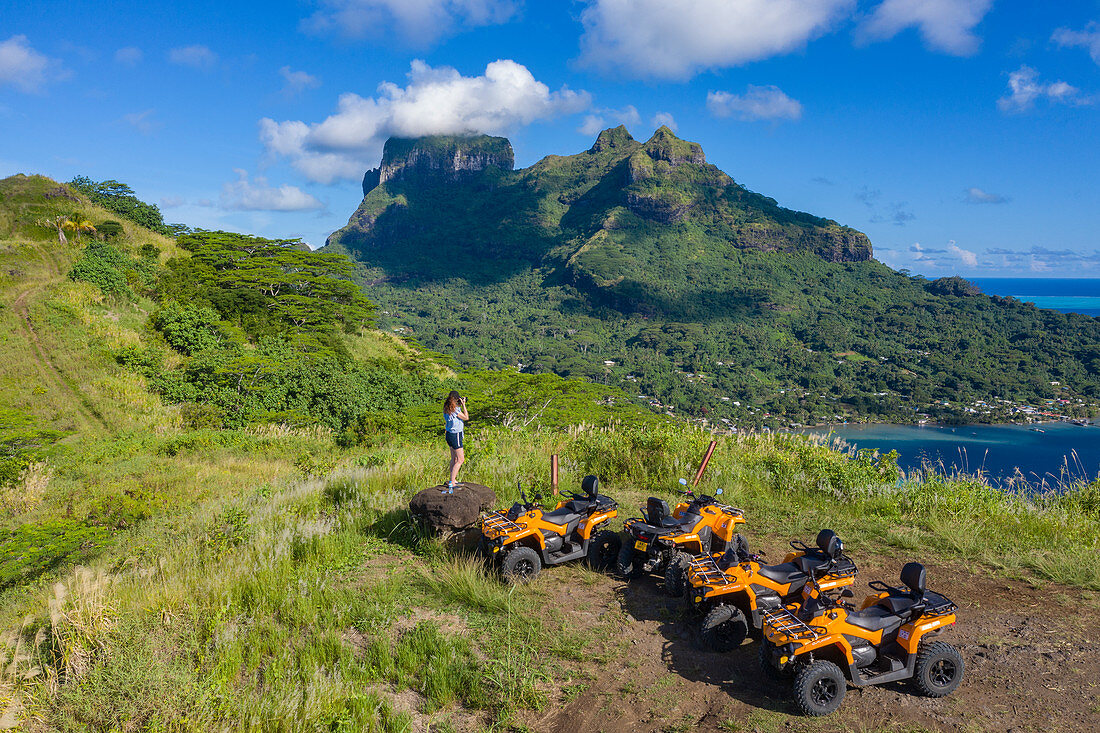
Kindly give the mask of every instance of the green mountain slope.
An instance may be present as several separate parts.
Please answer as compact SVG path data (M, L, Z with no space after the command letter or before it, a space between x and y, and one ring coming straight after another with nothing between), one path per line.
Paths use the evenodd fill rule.
M364 177L365 198L346 226L329 237L329 249L351 254L364 265L360 275L383 312L379 324L413 335L429 348L453 355L462 365L499 367L510 364L622 386L644 400L696 416L740 425L827 421L854 416L900 419L1008 419L1020 404L1035 404L1065 414L1086 414L1100 391L1100 324L1092 318L1041 311L1013 300L986 296L951 278L931 282L899 273L875 261L866 235L830 220L780 207L775 201L739 185L706 160L701 147L662 128L642 144L621 127L604 131L588 151L568 156L549 156L527 169L514 170L507 140L487 137L389 141L380 167Z

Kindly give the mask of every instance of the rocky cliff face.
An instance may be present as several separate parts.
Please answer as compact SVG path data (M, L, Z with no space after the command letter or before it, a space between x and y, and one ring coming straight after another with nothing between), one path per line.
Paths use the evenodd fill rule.
M445 277L451 262L461 262L467 272L498 272L504 259L513 272L535 267L570 272L575 279L610 289L631 278L642 283L657 275L652 262L661 261L679 269L701 256L719 258L735 249L796 254L810 252L830 262L858 262L872 259L872 246L864 234L830 220L781 207L774 200L745 188L707 160L700 144L679 139L668 127L660 127L645 143L634 139L623 125L601 132L589 150L571 156L548 156L526 170L513 171L514 155L508 139L488 136L445 136L387 140L380 166L364 176L364 199L345 227L331 236L329 242L369 264L405 278ZM682 259L675 253L693 243Z
M381 167L367 171L363 181L364 196L379 185L392 181L456 182L492 167L511 172L514 166L514 154L510 143L505 137L479 136L433 136L413 139L403 138L391 138L385 143Z

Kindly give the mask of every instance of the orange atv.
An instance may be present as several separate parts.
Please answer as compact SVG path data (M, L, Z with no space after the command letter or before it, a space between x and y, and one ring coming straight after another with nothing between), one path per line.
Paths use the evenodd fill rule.
M685 595L693 611L705 613L700 629L701 642L711 651L728 652L740 646L750 631L761 628L764 612L777 609L800 596L813 573L819 591L853 585L857 570L856 565L843 552L843 543L833 530L823 529L817 535L815 548L796 540L790 543L792 550L779 565L760 565L760 555L749 553L747 542L739 534L725 554L696 558L687 570L688 591Z
M569 500L559 502L554 510L547 511L537 504L543 498L538 494L530 504L521 490L522 503L517 502L509 510L496 512L482 519L480 550L489 559L499 564L502 577L513 582L527 582L536 576L544 565L555 565L586 557L592 568L604 570L613 563L619 551L620 541L618 534L606 528L609 520L617 516L617 502L598 493L599 479L591 474L582 480L582 494L569 494Z
M906 589L891 587L877 580L869 585L875 594L867 597L859 610L839 599L852 597L851 589L844 589L837 597L825 592L816 593L800 607L794 604L765 613L765 637L760 656L763 670L772 676L793 675L793 697L803 713L815 716L831 713L841 704L848 684L859 687L913 678L917 690L928 697L942 697L953 691L961 682L965 667L960 653L950 644L930 640L956 621L956 605L944 596L925 590L925 569L920 563L910 562L903 567L900 578Z
M718 503L711 496L697 495L688 488L682 492L686 499L670 510L667 502L657 497L648 497L646 507L641 508L643 518L630 518L624 524L625 538L618 556L618 572L628 579L636 579L648 571L664 575L666 592L674 596L683 596L686 581L685 572L694 557L724 551L734 539L736 526L745 523L742 510ZM686 485L686 479L680 479L681 485ZM715 495L722 495L722 490L718 489Z

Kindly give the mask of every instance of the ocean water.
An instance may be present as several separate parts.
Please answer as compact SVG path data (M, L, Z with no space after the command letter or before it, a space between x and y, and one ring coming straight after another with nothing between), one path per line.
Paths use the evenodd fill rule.
M1082 479L1091 480L1100 475L1100 426L1081 427L1070 423L1046 423L1035 425L971 425L965 426L845 425L806 431L813 433L828 434L858 448L870 448L885 452L896 450L900 453L899 464L906 472L927 467L945 474L983 472L995 485L1022 476L1031 486L1040 486L1045 481L1048 486L1056 487L1060 482Z
M1088 278L968 278L987 294L1014 297L1022 301L1032 303L1041 308L1046 308L1068 313L1078 313L1100 318L1100 279Z

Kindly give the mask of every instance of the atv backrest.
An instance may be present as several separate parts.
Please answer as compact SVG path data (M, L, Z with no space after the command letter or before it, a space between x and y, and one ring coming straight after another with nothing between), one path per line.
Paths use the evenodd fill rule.
M914 599L918 601L923 598L925 591L926 571L922 564L917 562L908 562L902 569L900 578L902 583L909 588Z
M581 484L582 492L588 496L592 500L596 500L598 496L599 480L597 476L593 475L587 475L582 480Z
M646 511L648 524L655 526L661 526L661 522L667 517L671 516L671 510L668 504L665 500L655 497L649 497L647 500L647 509Z
M818 547L829 559L837 559L843 550L843 543L833 530L827 529L822 529L818 535L816 541Z

